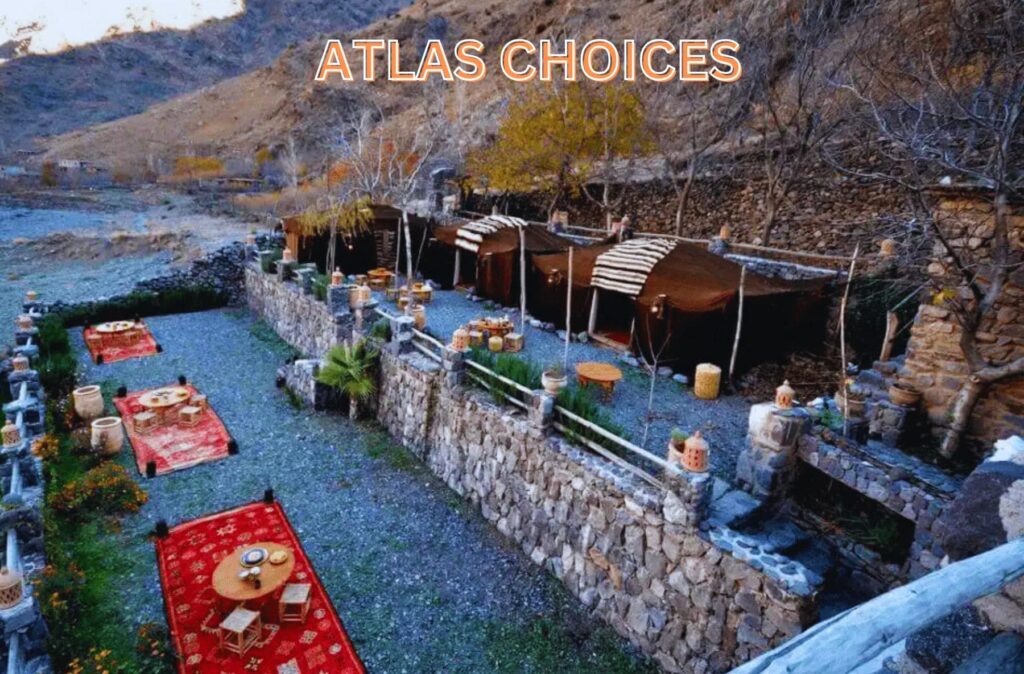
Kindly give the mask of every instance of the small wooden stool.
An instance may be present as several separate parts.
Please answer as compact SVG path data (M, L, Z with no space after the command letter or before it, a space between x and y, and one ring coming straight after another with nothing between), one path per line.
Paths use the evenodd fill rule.
M295 622L304 623L310 606L311 594L311 584L286 584L279 601L278 612L280 622Z
M188 405L181 408L178 412L178 417L179 423L183 426L196 426L200 421L202 413L202 409L193 405Z
M141 434L147 434L156 428L159 424L159 420L157 415L149 410L134 414L132 418L134 429Z
M104 344L104 340L102 334L95 332L89 334L86 338L87 342L91 347L97 351L102 350Z
M242 607L237 607L219 624L220 649L235 653L240 656L244 655L262 636L262 621L259 613Z
M206 394L195 394L190 397L189 404L192 406L200 408L202 411L206 411L208 408L208 400Z

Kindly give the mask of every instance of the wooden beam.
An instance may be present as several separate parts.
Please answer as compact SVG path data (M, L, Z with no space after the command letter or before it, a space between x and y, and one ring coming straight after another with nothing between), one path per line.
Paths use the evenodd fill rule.
M897 588L814 626L778 647L733 670L731 674L842 674L849 673L920 629L977 599L996 592L1009 583L1024 575L1024 538L1019 538L982 554L954 563L901 587Z
M883 340L883 343L879 358L882 363L890 360L895 338L899 325L899 320L897 315L890 310L886 315L886 328Z

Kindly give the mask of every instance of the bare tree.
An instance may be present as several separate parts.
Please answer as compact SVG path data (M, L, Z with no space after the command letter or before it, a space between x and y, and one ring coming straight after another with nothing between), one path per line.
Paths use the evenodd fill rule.
M289 135L281 151L280 157L280 161L282 169L288 182L288 186L293 190L298 189L298 183L301 170L301 162L297 152L294 136Z
M986 0L980 4L948 0L931 9L948 23L948 36L910 41L882 59L859 59L865 75L848 77L841 85L861 103L866 126L880 141L877 151L889 161L889 167L860 172L903 185L923 209L927 210L928 190L942 176L948 182L967 182L990 201L992 213L991 234L986 245L971 247L949 236L948 222L931 220L930 232L941 255L942 272L934 277L936 297L948 306L960 329L959 346L969 370L949 411L950 422L939 449L942 455L949 458L957 451L977 402L993 384L1024 374L1024 358L1018 349L996 358L978 334L989 329L1006 288L1024 264L1020 248L1011 248L1015 233L1010 231L1010 204L1024 199L1024 122L1022 118L1024 91L1024 8L1018 0ZM922 19L918 14L904 19Z

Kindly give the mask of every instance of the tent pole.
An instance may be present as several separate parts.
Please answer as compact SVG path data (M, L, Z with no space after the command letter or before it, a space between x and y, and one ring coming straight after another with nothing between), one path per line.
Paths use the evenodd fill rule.
M461 257L461 250L458 248L456 248L455 253L455 258L453 278L453 288L457 287L459 283L460 279Z
M598 300L599 290L595 287L593 291L591 302L590 312L587 331L590 336L594 336L594 332L596 327L597 314L598 310Z
M573 274L573 248L571 245L568 250L567 294L566 311L566 333L564 349L563 364L564 372L568 370L569 349L571 329L571 308L572 296Z
M744 305L744 292L746 269L745 265L741 267L741 273L739 285L739 298L737 322L729 368L729 379L731 384L733 377L741 333Z
M526 304L526 284L527 280L526 265L525 236L525 228L519 227L520 261L520 284L521 288L520 297L520 335L525 334Z
M413 269L412 246L410 230L407 211L403 209L402 216L403 227L405 236L405 244L407 260L407 282L411 290L413 279Z
M851 285L859 252L859 244L857 244L850 265L847 279L840 307L840 315L839 320L840 334L841 364L840 391L843 395L843 433L845 438L848 432L849 404L849 393L846 386L846 370L847 366L846 355L845 320L845 314Z

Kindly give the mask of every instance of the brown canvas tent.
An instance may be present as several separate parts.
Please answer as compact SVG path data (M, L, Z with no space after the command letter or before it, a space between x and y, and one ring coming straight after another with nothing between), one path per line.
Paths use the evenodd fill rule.
M521 219L508 216L495 215L463 224L434 228L435 243L424 257L423 274L445 287L461 283L474 284L478 295L506 305L518 305L520 294L520 240L525 241L526 268L528 272L532 269L531 261L535 255L566 250L572 242L548 231L544 226L530 224Z
M403 211L387 204L371 204L372 218L363 232L354 236L337 236L335 244L335 262L346 274L359 274L376 267L393 265L396 253L402 259L401 270L405 270L405 243L398 247L398 234ZM312 235L302 235L299 223L299 215L282 218L286 246L291 249L300 263L315 262L321 273L329 273L324 267L330 240L329 230ZM431 221L409 213L410 236L414 261L420 249L430 237Z
M712 362L727 369L735 334L741 266L699 246L665 239L632 239L628 241L573 249L571 330L604 337L680 371L690 372L698 362ZM744 317L736 368L740 369L822 341L824 326L824 289L828 280L791 281L771 278L747 271L744 284ZM564 327L568 260L567 253L534 256L535 267L532 314Z

